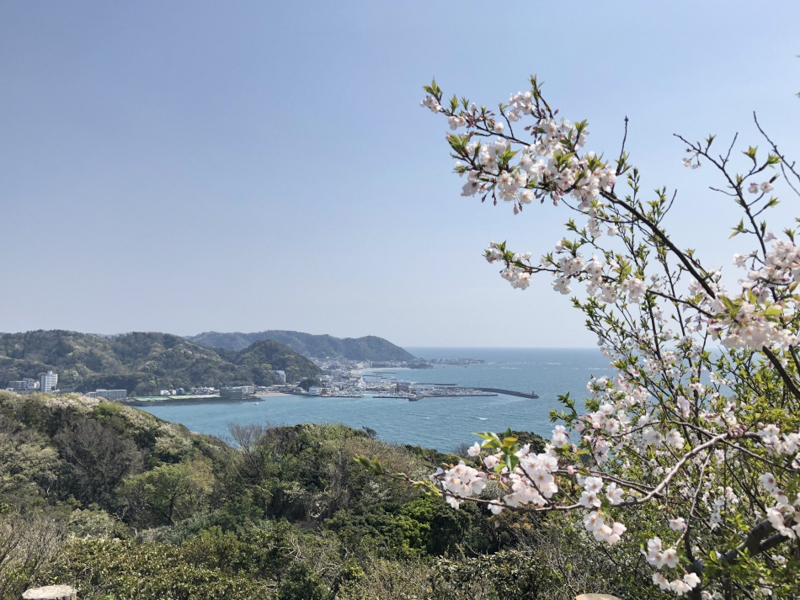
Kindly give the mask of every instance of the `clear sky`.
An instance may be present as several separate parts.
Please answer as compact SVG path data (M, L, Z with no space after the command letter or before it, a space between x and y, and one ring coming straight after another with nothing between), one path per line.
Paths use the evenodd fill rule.
M480 256L488 241L507 239L519 251L546 252L559 238L566 213L543 204L514 217L507 206L492 207L462 196L444 140L445 121L418 106L432 75L444 89L493 107L524 87L532 72L545 81L549 101L571 120L590 119L589 149L616 155L626 114L631 119L628 147L644 175L645 190L664 185L680 190L671 223L679 245L698 247L726 268L736 247L726 239L735 220L723 199L706 190L718 181L709 170L685 170L680 163L685 148L671 136L676 131L696 140L713 131L726 141L737 131L745 142L762 145L751 123L753 109L785 150L800 158L800 31L800 3L793 1L598 2L346 1L41 1L5 0L0 5L0 331L61 328L106 333L142 330L178 333L290 329L343 336L378 335L407 346L592 346L595 339L583 330L581 315L542 278L525 293L511 289ZM795 200L784 214L797 214Z

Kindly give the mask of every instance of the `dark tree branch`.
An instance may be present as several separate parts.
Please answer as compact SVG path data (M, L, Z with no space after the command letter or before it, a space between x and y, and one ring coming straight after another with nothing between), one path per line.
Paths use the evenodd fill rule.
M800 400L800 391L794 383L791 377L784 367L780 360L770 349L765 346L762 346L762 350L779 373L783 381L795 397Z

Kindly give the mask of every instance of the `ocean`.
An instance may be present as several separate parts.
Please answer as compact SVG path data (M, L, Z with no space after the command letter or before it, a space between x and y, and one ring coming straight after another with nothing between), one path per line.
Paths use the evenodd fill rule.
M355 398L329 398L298 396L265 397L256 402L167 406L144 409L163 419L182 424L194 431L214 435L229 441L228 423L250 424L291 425L301 423L341 423L355 428L368 427L376 431L379 439L393 443L418 445L449 452L465 443L470 445L476 441L475 432L502 431L508 428L535 432L549 439L552 426L549 420L549 409L560 408L557 397L568 392L574 397L583 399L590 376L613 375L613 369L597 349L406 348L414 355L423 358L461 358L484 359L487 363L462 366L441 366L425 370L397 369L379 373L412 382L453 383L460 385L499 388L529 393L533 390L541 397L533 399L504 395L489 397L425 398L417 403L401 399Z

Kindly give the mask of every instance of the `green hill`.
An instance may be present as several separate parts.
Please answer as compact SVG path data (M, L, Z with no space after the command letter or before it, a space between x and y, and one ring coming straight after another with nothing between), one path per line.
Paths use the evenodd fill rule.
M249 369L254 375L266 365L271 365L273 369L285 370L288 381L299 381L306 377L314 377L321 373L319 369L306 358L285 345L272 340L260 340L237 353L234 361L243 368ZM309 364L316 370L312 373L309 368Z
M281 382L270 370L286 370L288 382L296 382L308 377L316 377L322 372L315 365L286 346L275 343L268 348L257 348L250 352L222 352L196 344L178 336L160 333L132 333L111 337L60 330L40 331L0 335L0 385L5 386L12 380L36 377L50 369L58 373L60 390L84 392L100 388L122 388L136 394L151 394L163 389L245 384L269 385Z
M195 343L208 347L239 351L258 341L267 339L276 341L286 345L297 353L316 358L342 358L352 360L404 361L413 360L414 356L400 347L382 338L374 336L367 336L359 338L338 338L328 335L315 335L294 331L270 330L253 333L232 333L206 332L185 338Z
M443 463L453 465L460 457L430 450L386 444L374 438L374 432L332 424L273 427L261 425L230 425L235 447L119 403L74 395L0 393L0 600L18 600L26 588L53 584L72 585L82 600L458 600L513 598L536 600L571 600L578 589L609 589L626 600L668 598L657 593L640 593L651 575L648 565L622 560L639 549L637 543L603 553L567 515L506 512L496 516L477 504L465 503L455 511L438 495L427 494L400 478L374 476L354 459L362 455L378 461L387 471L421 479ZM244 361L273 353L266 345L252 349ZM542 439L530 439L542 450Z

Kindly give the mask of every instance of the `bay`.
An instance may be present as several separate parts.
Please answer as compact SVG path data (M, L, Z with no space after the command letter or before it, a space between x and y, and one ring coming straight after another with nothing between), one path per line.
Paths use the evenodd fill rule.
M380 439L392 443L420 445L443 451L451 451L462 444L476 441L475 432L514 429L534 432L549 438L552 426L549 420L549 409L560 408L557 397L568 392L572 397L583 399L590 376L613 375L613 370L598 349L406 348L414 355L423 358L463 358L481 359L487 362L463 366L445 365L423 370L399 369L375 372L382 375L415 382L454 383L459 385L499 388L529 393L533 390L541 397L533 399L504 395L489 397L426 398L417 402L388 398L333 398L298 396L275 396L262 398L257 402L168 406L147 408L148 412L165 420L182 424L192 430L228 439L228 423L286 425L305 423L340 423L356 428L367 427L376 431Z

